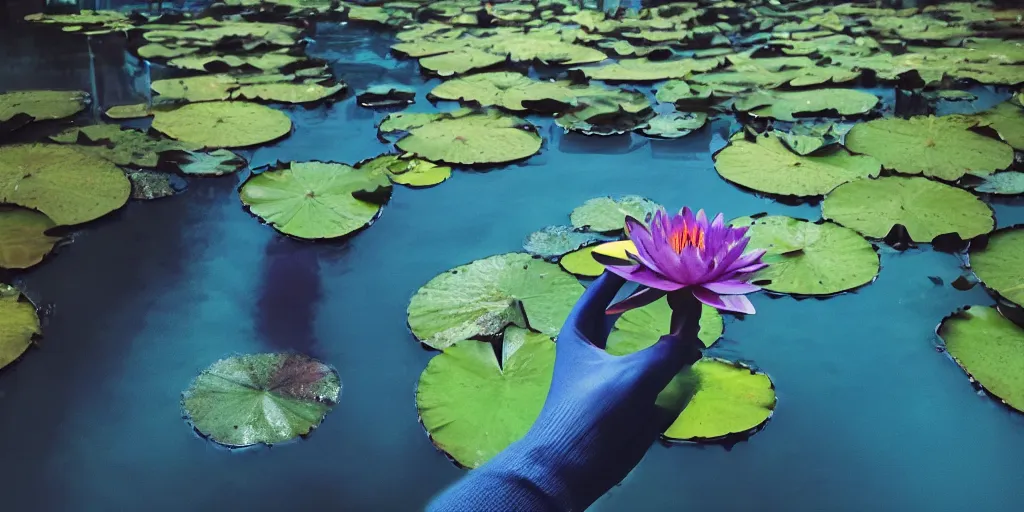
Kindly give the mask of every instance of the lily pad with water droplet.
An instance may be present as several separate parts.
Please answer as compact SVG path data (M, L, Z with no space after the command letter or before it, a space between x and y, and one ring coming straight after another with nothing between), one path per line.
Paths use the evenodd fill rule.
M672 311L666 299L662 298L648 305L628 311L618 319L608 339L606 350L613 355L623 355L635 352L652 346L663 336L669 334ZM724 323L718 309L702 304L698 337L705 347L710 347L723 335Z
M955 233L965 240L994 230L993 212L990 207L969 192L921 177L892 176L875 179L861 179L839 186L826 197L822 204L822 217L855 230L867 237L880 239L886 236L896 224L904 225L914 242L929 243L939 235Z
M329 239L347 236L372 224L391 195L391 185L386 178L378 174L356 169L344 164L316 162L291 162L282 164L278 167L252 176L241 187L240 196L243 203L253 213L282 233L304 239Z
M258 444L275 444L308 434L319 425L338 400L341 392L341 380L334 369L321 362L303 355L291 354L253 354L233 357L218 361L203 371L183 394L182 407L189 422L203 435L220 444L231 447L240 447Z
M1014 303L1024 306L1024 247L1024 225L998 230L989 237L988 243L984 248L971 251L969 259L971 268L981 281L988 287Z
M881 161L884 167L905 174L920 174L949 181L957 180L967 174L986 174L1009 167L1013 161L1013 150L1009 145L969 130L979 123L966 116L920 116L908 119L892 118L880 119L856 125L846 136L845 144L851 151L870 155Z
M462 467L477 468L524 435L539 415L551 383L555 354L555 345L548 336L511 326L505 332L499 360L491 344L473 340L458 341L430 360L420 377L416 392L416 404L421 422L434 444Z
M509 325L532 329L550 336L556 335L583 290L576 278L561 270L557 265L535 258L525 253L511 253L493 256L451 269L435 277L416 292L408 307L408 323L414 335L424 344L436 349L443 349L461 340L498 335Z
M630 216L643 222L658 209L659 205L644 197L633 195L627 195L616 199L610 196L600 197L591 199L573 210L570 215L571 224L576 228L605 233L619 232L624 229L625 217Z
M0 283L0 370L20 357L32 343L34 338L41 334L40 321L35 308L18 290L7 284Z
M831 295L865 285L873 281L880 270L879 257L873 246L855 231L830 222L816 223L784 216L768 216L755 219L743 217L731 221L732 226L750 226L748 233L750 240L747 250L762 249L767 251L762 261L770 265L754 275L751 280L769 291L802 295Z
M36 211L21 208L0 206L0 268L15 269L23 269L31 267L41 262L46 255L51 251L60 238L47 235L46 231L56 226L54 222L45 215Z
M596 234L582 231L572 226L549 226L527 236L523 243L523 247L528 253L545 258L556 258L585 246L594 244L604 239Z
M237 101L218 101L188 104L172 110L155 112L152 128L165 134L171 138L209 148L233 148L250 146L267 142L280 138L290 133L292 124L290 119L285 113L259 104Z
M983 306L971 306L944 319L935 332L944 343L946 351L968 375L988 392L1016 410L1024 412L1024 329L1001 315L996 308Z

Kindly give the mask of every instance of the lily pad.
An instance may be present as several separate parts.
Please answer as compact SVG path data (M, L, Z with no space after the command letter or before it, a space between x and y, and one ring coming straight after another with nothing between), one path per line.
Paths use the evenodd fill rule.
M606 350L612 355L624 355L648 348L670 332L670 327L672 311L666 299L662 298L648 305L628 311L618 319L607 341ZM706 305L702 305L698 337L705 347L710 347L722 336L724 329L724 322L718 310Z
M870 155L881 161L884 167L905 174L920 174L949 181L957 180L967 174L986 174L1009 167L1013 161L1013 150L1009 145L969 130L977 125L977 121L964 116L921 116L908 119L890 118L880 119L857 125L846 135L845 144L851 151Z
M593 198L573 210L570 215L571 224L576 228L605 233L620 232L624 229L625 218L629 216L642 221L659 209L659 205L648 199L637 195L627 195L616 199L610 196Z
M492 344L471 340L458 341L433 358L420 376L416 392L416 403L421 422L436 446L462 467L477 468L524 435L539 415L550 387L555 356L555 345L548 336L510 326L505 332L500 359L496 357Z
M0 368L4 368L20 357L32 343L34 338L41 334L40 322L34 306L16 289L6 284L0 283Z
M20 115L26 116L32 121L63 119L74 115L84 110L89 101L89 95L82 91L31 90L33 91L17 91L0 93L0 123L5 123Z
M774 385L767 375L742 364L715 358L702 358L678 379L678 383L692 396L680 415L662 435L669 441L714 442L756 432L772 417L776 403Z
M165 134L171 138L209 148L233 148L250 146L267 142L283 137L291 132L291 120L285 113L259 104L236 101L223 102L219 101L188 104L173 110L155 112L152 128Z
M206 71L219 68L239 68L248 67L268 71L275 70L303 61L306 57L291 55L284 51L279 50L274 52L258 53L247 55L188 55L171 59L167 64L172 67L200 71Z
M768 216L756 219L741 217L730 222L734 227L749 226L749 239L748 250L763 249L767 251L762 261L770 265L756 274L752 280L767 290L782 293L805 295L829 295L856 288L872 282L878 274L880 267L879 257L873 246L856 232L830 222L813 223L805 220L782 216Z
M1024 172L1016 171L1007 171L979 176L982 182L972 187L977 192L1004 195L1015 195L1024 194Z
M584 232L572 226L550 226L531 234L523 241L523 247L528 253L545 258L556 258L585 246L593 244L603 240L602 236L592 233Z
M881 168L879 162L870 156L854 155L842 148L836 148L827 154L819 156L803 156L792 153L773 133L758 137L756 143L743 140L734 140L715 157L715 168L723 178L739 185L762 192L803 197L823 195L845 183L862 178L879 176Z
M532 329L555 337L583 290L577 279L561 270L558 266L522 253L510 253L485 258L450 270L435 277L415 293L408 308L408 323L414 335L424 344L436 349L445 349L460 340L498 335L509 325Z
M414 103L416 94L415 90L401 85L393 84L387 85L378 85L372 86L363 92L357 95L357 102L360 106L369 108L388 107L393 107L407 105Z
M228 150L219 149L209 152L191 151L187 153L186 161L178 163L178 169L183 173L188 175L211 176L218 176L233 173L245 167L247 163L243 158Z
M593 63L605 60L607 56L601 51L585 46L562 41L555 36L547 37L531 32L526 34L518 33L504 33L489 37L480 41L477 46L495 54L506 55L515 62L528 62L536 60L549 64L570 65Z
M577 276L590 277L596 277L601 275L604 271L605 267L593 258L592 253L598 246L594 245L581 248L563 255L559 260L559 265L565 270Z
M738 111L747 112L758 117L766 117L786 121L795 121L797 116L819 115L833 111L842 116L860 115L869 112L878 104L879 100L875 95L854 89L830 89L829 88L801 91L760 91L736 100L735 107Z
M383 174L395 183L413 187L427 187L436 185L450 178L452 173L450 167L440 166L427 161L402 155L382 155L360 164L356 168L370 172Z
M166 45L155 43L150 43L139 47L136 51L136 54L143 59L170 59L185 56L198 52L202 49L197 47L176 46Z
M433 99L469 102L482 106L496 106L515 111L523 111L528 109L522 102L548 100L568 104L576 97L566 82L553 82L534 80L521 74L512 72L491 72L475 74L443 82L432 90L429 95Z
M192 145L176 141L155 138L137 130L123 129L117 124L99 124L65 130L49 138L55 142L66 144L78 144L77 149L82 152L93 153L118 165L151 168L158 166L161 153L172 151L185 151L196 148Z
M1024 109L1010 102L1005 102L989 110L976 115L982 126L988 126L997 131L1002 140L1017 150L1024 151Z
M471 48L462 48L453 52L421 58L419 62L421 67L444 77L466 73L473 70L489 67L505 61L506 57L502 55L498 55Z
M576 97L576 108L560 115L556 119L556 124L568 131L577 131L586 134L594 134L607 135L624 133L642 127L653 114L653 110L645 96L637 92L626 90L603 90L591 95Z
M60 238L47 235L46 231L54 227L55 223L45 215L32 210L0 206L0 268L15 269L23 269L31 267L41 262L46 255L51 251Z
M915 177L892 176L873 179L856 180L839 186L826 197L822 204L822 217L855 230L867 237L882 239L897 224L903 225L914 242L929 243L936 237L943 234L956 233L965 240L990 232L994 229L993 212L990 207L969 192L924 178Z
M407 117L402 125L385 121L380 128L383 132L388 128L409 131L395 145L403 151L412 153L431 161L465 165L506 163L526 158L540 151L542 140L534 127L524 120L492 110L465 115L450 115Z
M304 239L328 239L346 236L372 224L391 195L391 186L387 179L379 175L338 163L306 162L290 162L251 177L241 186L240 195L242 202L256 215L282 233Z
M178 176L162 172L146 170L130 170L125 172L132 185L131 199L140 200L151 200L173 196L182 192L187 188L187 184Z
M988 287L1014 303L1024 306L1024 266L1020 265L1024 257L1024 227L1018 226L997 231L990 236L988 243L983 249L971 251L969 258L971 268L981 281Z
M280 82L243 85L231 93L231 100L259 100L284 103L309 103L331 98L344 92L348 87L343 83L338 83L331 85L323 85L314 79L303 82Z
M130 192L130 183L119 168L104 158L60 144L20 144L0 146L0 203L9 203L40 211L59 225L74 225L94 220L122 207L127 202Z
M216 74L212 75L203 75L181 78L172 78L153 81L151 85L152 91L158 94L161 100L181 100L191 102L200 102L220 100L228 100L231 96L231 91L238 87L238 82L233 76L225 74Z
M587 77L591 79L611 81L645 82L651 82L670 79L678 79L685 78L691 74L697 72L709 71L718 67L722 61L718 58L708 58L706 59L692 59L661 61L654 61L646 59L624 59L608 65L597 67L580 68Z
M675 111L667 113L660 113L648 121L646 126L640 129L641 133L648 137L668 139L681 138L704 126L708 119L708 114L701 112L682 112Z
M994 307L970 306L944 319L936 331L945 344L945 349L974 382L978 383L988 392L1013 409L1024 412L1024 329L1004 317Z
M802 156L807 156L822 149L839 143L841 139L849 130L852 126L840 128L830 122L822 123L804 122L802 123L795 123L786 131L781 131L777 129L772 129L772 135L776 136L790 151Z
M308 434L319 425L338 400L341 392L341 381L336 371L320 361L298 354L251 354L222 359L203 371L183 394L182 403L185 415L197 431L216 442L229 447L240 447L258 444L275 444Z
M108 118L117 120L143 118L152 116L153 114L148 104L142 103L141 104L123 105L110 107L105 113Z

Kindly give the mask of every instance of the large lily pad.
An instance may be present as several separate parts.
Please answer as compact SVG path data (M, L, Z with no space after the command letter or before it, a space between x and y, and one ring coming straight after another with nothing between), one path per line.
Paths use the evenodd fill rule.
M551 382L556 346L547 335L539 334L515 327L509 327L505 332L499 361L491 344L473 340L458 341L433 358L420 377L416 393L416 403L421 422L436 446L445 452L461 466L469 468L478 467L524 435L540 413Z
M401 150L412 153L431 161L455 164L492 164L509 162L527 158L540 150L542 140L533 126L521 119L502 114L496 110L464 115L438 115L406 118L407 123L387 125L387 119L380 127L382 131L391 128L410 132L395 144Z
M450 167L437 165L428 161L401 155L389 155L382 155L358 165L357 168L370 172L384 175L395 183L413 187L427 187L439 184L451 177L452 172Z
M291 354L254 354L232 357L218 361L203 371L183 394L182 405L188 419L197 431L220 444L232 447L278 443L308 434L319 425L327 413L338 401L341 389L341 381L335 370L321 362L303 355Z
M648 305L628 311L618 319L607 341L606 350L612 355L623 355L635 352L652 346L663 336L670 332L671 312L667 299L662 298ZM710 347L722 336L724 329L724 322L719 312L713 307L702 305L698 337L705 347Z
M356 169L343 164L315 162L292 162L250 177L241 187L240 196L243 203L256 215L282 233L305 239L326 239L343 237L370 225L378 216L384 203L391 197L391 186L386 178L378 174Z
M989 173L1007 168L1013 162L1013 150L1009 145L969 130L979 122L964 116L922 116L909 119L890 118L880 119L857 125L846 135L845 144L852 151L873 156L882 162L883 167L907 174L918 174L950 181L956 180L968 173L977 174Z
M52 249L54 245L60 238L47 235L46 231L54 227L55 223L42 213L26 209L0 206L0 268L17 269L23 269L31 267L39 263Z
M535 60L550 64L573 65L600 62L608 57L602 52L589 47L562 41L555 36L547 37L532 32L527 34L515 33L504 33L480 40L476 45L494 54L506 55L512 60L518 62L529 62Z
M990 236L987 246L982 249L972 251L970 255L970 266L979 279L988 287L1014 303L1024 306L1024 240L1024 226L1000 230Z
M717 58L708 58L706 59L692 59L661 61L656 61L645 59L625 59L605 66L581 68L584 74L590 79L613 81L644 82L651 82L669 79L679 79L684 78L695 72L709 71L721 65L721 60Z
M0 147L0 203L9 203L37 210L45 214L58 225L74 225L97 219L123 206L128 200L131 186L128 180L119 168L104 158L60 144L20 144Z
M465 73L474 70L489 67L505 61L507 57L471 48L462 48L457 51L421 58L419 62L422 67L444 77Z
M659 205L644 197L633 195L627 195L617 199L610 196L593 198L573 210L570 215L571 224L577 228L606 233L623 231L625 219L628 215L642 221L659 209Z
M705 358L700 360L673 383L681 386L691 397L680 415L662 435L670 441L713 442L747 434L757 431L772 417L776 403L774 385L767 375L741 364L715 358Z
M913 241L928 243L939 235L956 233L964 240L992 231L994 227L993 213L990 207L969 192L924 178L892 176L875 179L865 179L853 181L840 186L826 197L822 205L823 217L855 230L868 237L883 239L896 224L904 225Z
M236 101L218 101L189 104L173 110L155 112L152 128L172 138L209 148L229 148L250 146L271 141L287 135L291 130L291 120L285 113L259 104Z
M16 289L6 284L0 283L0 368L5 367L20 357L28 348L32 344L33 338L41 334L40 322L34 306Z
M117 124L100 124L69 129L50 137L55 142L66 144L78 144L77 149L84 152L93 153L118 165L151 168L158 166L161 153L172 151L185 151L197 148L193 145L171 140L155 138L137 130L123 129Z
M843 116L866 114L877 105L880 100L875 95L854 89L816 89L803 91L760 91L736 100L735 105L737 110L750 113L755 116L772 118L785 121L795 121L797 116L809 116L833 111Z
M493 72L475 74L464 77L446 81L436 87L430 92L430 96L435 99L469 102L482 106L498 106L509 110L520 111L528 110L521 102L530 101L551 100L556 102L568 104L575 96L566 82L551 82L534 80L521 74L512 72Z
M408 308L408 323L414 335L424 344L441 350L460 340L498 335L509 325L532 329L555 337L581 293L584 289L574 277L562 271L558 266L522 253L509 253L478 260L438 275L417 291Z
M814 223L805 220L782 216L768 216L755 219L748 217L737 218L730 223L734 226L750 226L748 250L763 249L767 251L763 261L770 265L753 276L753 280L767 290L782 293L805 295L829 295L852 289L873 282L880 269L879 257L873 246L856 232L830 222Z
M585 246L594 244L603 239L597 234L581 231L571 226L549 226L527 236L523 243L524 250L531 254L545 258L556 258Z
M743 140L734 140L715 157L715 168L723 178L748 188L767 193L804 197L822 195L849 181L878 176L881 169L880 163L870 156L853 155L839 146L827 154L816 156L801 156L790 151L775 134L767 134L758 137L756 143Z
M944 319L937 329L938 336L943 340L946 350L964 371L987 391L1014 409L1024 412L1024 329L1004 317L993 307L971 306Z
M20 115L27 116L29 121L36 121L62 119L73 115L84 110L89 100L89 95L82 91L35 90L31 91L16 91L4 93L0 93L0 123L7 122Z

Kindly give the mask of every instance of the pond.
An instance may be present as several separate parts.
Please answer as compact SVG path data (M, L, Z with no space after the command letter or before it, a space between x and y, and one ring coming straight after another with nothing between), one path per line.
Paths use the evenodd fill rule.
M386 173L366 191L367 216L333 234L335 240L286 235L258 218L242 186L288 162L330 162L351 165L394 151L401 137L379 133L378 126L402 107L373 109L358 105L357 94L379 84L400 84L416 93L406 112L454 112L460 104L426 98L442 81L494 71L493 65L441 79L390 49L400 42L397 28L345 19L266 10L250 19L293 23L296 18L309 18L304 55L321 61L348 88L328 101L259 103L285 115L292 126L282 138L229 147L249 164L223 176L172 175L179 193L154 200L136 200L47 233L63 238L52 253L29 269L0 269L0 282L13 285L39 309L42 335L0 375L3 500L11 510L260 509L421 510L431 497L466 473L433 444L418 418L417 384L438 351L423 345L410 331L408 310L416 291L448 270L499 254L522 252L524 239L547 226L570 225L570 213L591 198L642 195L672 212L684 206L724 213L726 220L760 213L819 221L823 196L852 182L899 179L891 166L911 165L887 144L867 143L875 171L797 196L768 193L758 187L793 186L789 180L758 181L777 166L771 153L751 153L741 176L726 180L716 166L727 147L764 147L770 139L798 163L824 153L802 156L777 140L744 130L765 131L771 116L746 114L765 105L782 110L778 98L749 100L756 95L804 88L745 84L734 89L708 81L723 102L697 109L711 115L678 139L643 135L652 109L629 110L632 101L655 102L665 80L590 82L595 87L635 89L645 100L609 95L617 113L611 124L606 110L569 131L544 112L515 110L534 130L517 121L495 135L492 125L474 125L418 152L439 165L455 160L451 177L431 187L390 186ZM998 297L983 286L953 287L965 271L963 246L945 250L929 236L907 249L907 236L872 235L872 223L837 214L836 222L864 232L881 264L863 282L820 296L762 292L749 295L756 315L724 314L724 333L706 355L753 365L771 378L777 399L771 419L728 442L656 443L635 470L588 510L1019 510L1024 416L976 387L943 349L936 326L963 305L992 306ZM0 38L0 91L83 90L92 98L83 111L0 133L0 150L43 140L71 127L118 122L125 128L149 130L152 116L115 121L103 115L110 107L160 101L158 81L201 74L138 58L139 31L88 36L37 23L15 23ZM331 365L342 383L337 402L307 437L274 444L229 449L199 434L183 409L183 392L217 360L246 354L300 353ZM841 119L849 126L933 114L974 114L1007 104L1024 81L1024 58L1003 65L1011 70L972 70L1011 79L932 82L928 88L862 76L845 84L878 99ZM712 43L736 56L750 48L773 48L716 64L714 73L750 63L750 58L794 58L750 34L822 30L849 33L847 13L836 27L809 2L794 2L786 23L814 26L777 30L780 20L725 34L725 42ZM1010 160L978 172L1021 170L1005 133L973 126L927 147L950 145L943 159ZM927 181L969 193L994 211L995 224L982 233L1024 223L1024 199L1019 195L972 192L970 178L936 171ZM919 36L938 25L893 27L878 22L862 36L881 40L899 31L913 43L942 49L942 42ZM940 218L925 225L941 231L969 216L975 202L943 203L920 215ZM916 14L917 19L944 19L943 29L963 48L963 30L982 30L953 14ZM37 208L53 218L86 213L75 193ZM581 65L535 64L528 74L539 82ZM878 219L885 201L872 195L858 203L861 218ZM244 137L252 126L214 127L198 137ZM509 427L470 415L452 420L504 434ZM743 14L768 2L722 10L722 19L739 26ZM854 271L843 262L808 275L821 279ZM984 28L989 37L1024 37L1024 28ZM963 89L970 98L938 99L918 92ZM697 27L704 18L685 19L696 4L680 7L674 22ZM294 234L320 230L316 222L279 224ZM651 36L629 39L637 48L665 46ZM830 49L800 52L820 66ZM1009 257L1011 273L1020 285L1020 253ZM542 145L522 150L520 142L535 132ZM697 60L679 43L670 58ZM468 155L449 149L464 142L480 151ZM786 72L788 65L761 68L759 76ZM61 147L98 146L80 136ZM490 155L496 163L484 164L458 160ZM428 20L443 24L444 2ZM194 113L182 123L204 125L203 115ZM217 51L243 54L237 45L223 44ZM1021 394L1019 367L1010 393ZM0 197L16 197L0 179ZM1018 349L1024 354L1024 334L1017 328ZM360 16L395 16L384 9ZM811 84L810 91L843 86ZM810 241L798 257L812 257ZM509 51L532 52L530 43Z

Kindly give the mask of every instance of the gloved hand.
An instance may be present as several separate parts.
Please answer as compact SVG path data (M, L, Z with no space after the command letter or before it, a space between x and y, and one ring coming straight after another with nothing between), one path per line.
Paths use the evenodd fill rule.
M679 410L664 410L655 403L659 394L676 374L699 359L703 345L697 338L701 305L690 293L669 295L673 311L670 333L649 348L624 356L609 355L603 348L617 316L606 315L605 310L625 281L605 271L585 292L567 319L556 340L556 355L552 384L540 415L526 435L494 458L459 481L432 502L428 508L429 512L513 512L582 511L625 477L640 460L657 437L678 414Z

